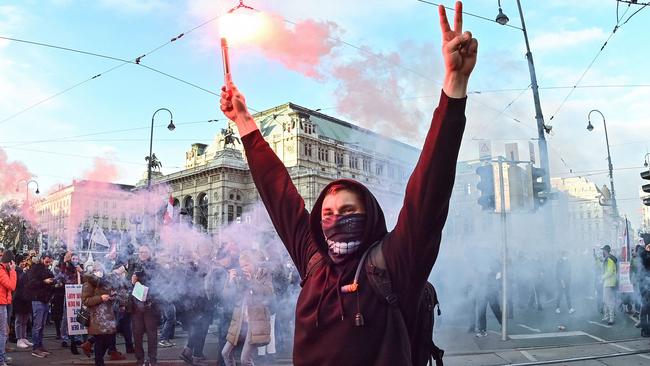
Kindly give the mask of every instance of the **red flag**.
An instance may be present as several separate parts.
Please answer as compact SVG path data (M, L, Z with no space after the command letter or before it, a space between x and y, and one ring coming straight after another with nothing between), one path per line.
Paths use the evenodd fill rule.
M172 222L173 216L173 206L174 200L171 194L170 194L166 209L163 216L163 222L164 224L168 224Z

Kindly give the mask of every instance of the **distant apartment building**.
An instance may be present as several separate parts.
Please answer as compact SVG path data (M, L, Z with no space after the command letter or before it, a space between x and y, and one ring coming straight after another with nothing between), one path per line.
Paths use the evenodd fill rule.
M47 237L51 248L64 245L80 245L89 235L95 222L104 230L107 237L118 235L129 229L130 225L128 211L123 209L123 203L128 201L132 194L133 186L128 185L80 180L58 189L37 201L35 205L39 228Z

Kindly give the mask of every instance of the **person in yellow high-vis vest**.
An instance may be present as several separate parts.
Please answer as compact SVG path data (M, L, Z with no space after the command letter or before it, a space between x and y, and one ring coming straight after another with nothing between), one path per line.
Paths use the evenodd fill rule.
M602 247L603 263L603 273L601 278L603 283L603 293L604 315L602 321L610 325L614 323L617 287L617 258L611 254L611 248L608 244Z

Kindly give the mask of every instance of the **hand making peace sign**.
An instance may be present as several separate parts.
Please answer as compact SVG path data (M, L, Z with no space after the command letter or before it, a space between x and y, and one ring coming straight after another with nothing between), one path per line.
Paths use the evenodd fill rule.
M473 38L470 31L462 32L462 2L457 1L455 6L454 29L451 29L447 18L445 6L439 5L440 24L442 36L442 51L445 67L445 80L443 89L448 96L458 98L466 97L467 83L470 75L476 63L477 58L478 42Z

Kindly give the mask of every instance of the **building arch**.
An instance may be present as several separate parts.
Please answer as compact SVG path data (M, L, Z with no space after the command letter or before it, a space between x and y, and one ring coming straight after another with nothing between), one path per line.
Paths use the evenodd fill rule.
M183 205L180 213L184 213L186 217L186 222L193 223L194 213L194 205L195 207L194 198L191 196L186 196L183 201Z
M208 230L209 206L209 194L203 192L198 195L197 201L198 205L197 219L197 223L202 230L206 231Z

